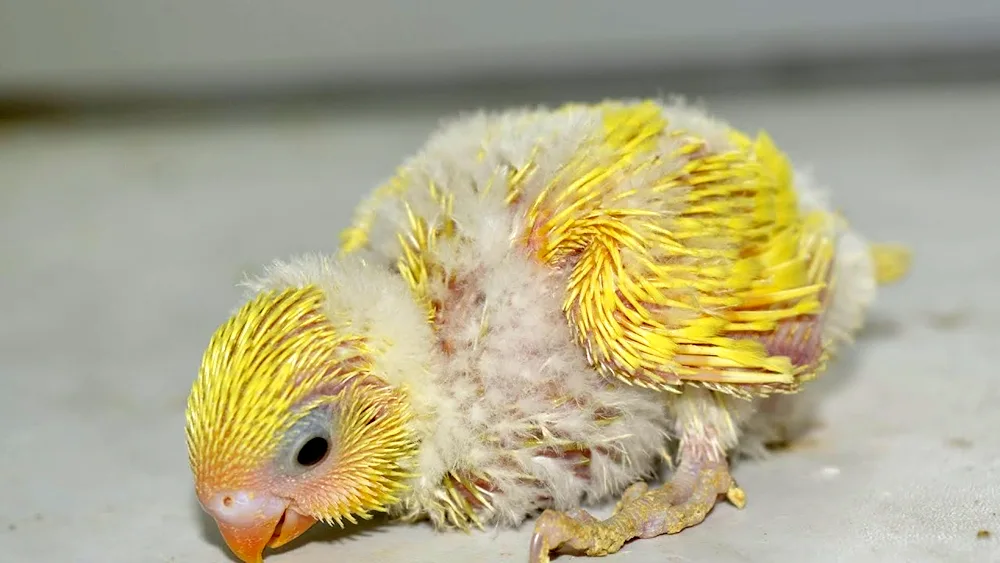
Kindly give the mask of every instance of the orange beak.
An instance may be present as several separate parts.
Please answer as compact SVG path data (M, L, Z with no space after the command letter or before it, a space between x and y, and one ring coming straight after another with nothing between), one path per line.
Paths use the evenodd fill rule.
M216 520L221 534L230 550L244 563L262 563L263 559L262 554L264 549L268 547L275 548L290 542L305 532L316 522L315 518L303 515L288 507L281 516L275 518L261 519L248 526L235 526L222 521Z

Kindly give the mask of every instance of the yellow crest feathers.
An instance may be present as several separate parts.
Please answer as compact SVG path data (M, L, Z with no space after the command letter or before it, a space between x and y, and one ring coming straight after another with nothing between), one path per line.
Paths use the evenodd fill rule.
M189 396L186 412L186 437L192 468L199 480L217 483L235 480L274 453L281 435L302 416L294 407L308 398L319 384L336 378L341 380L366 371L365 343L358 336L336 330L323 313L324 295L320 289L309 286L261 293L247 303L214 333L204 354L200 370Z

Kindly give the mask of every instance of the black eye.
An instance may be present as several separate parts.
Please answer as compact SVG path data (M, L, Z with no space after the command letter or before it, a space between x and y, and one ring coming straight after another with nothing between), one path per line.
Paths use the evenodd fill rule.
M296 460L298 464L305 467L309 467L320 463L326 456L329 450L329 441L324 437L320 436L316 436L309 439L299 450L296 456Z

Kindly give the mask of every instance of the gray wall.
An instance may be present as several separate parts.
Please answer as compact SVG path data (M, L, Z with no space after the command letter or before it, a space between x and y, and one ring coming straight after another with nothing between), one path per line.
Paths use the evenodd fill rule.
M591 70L603 68L665 66L703 62L855 55L1000 47L1000 0L912 0L855 0L812 2L791 0L633 1L512 0L481 2L458 0L376 2L315 0L0 0L0 94L53 89L76 93L192 91L318 83L333 86L383 78L437 80L502 72Z

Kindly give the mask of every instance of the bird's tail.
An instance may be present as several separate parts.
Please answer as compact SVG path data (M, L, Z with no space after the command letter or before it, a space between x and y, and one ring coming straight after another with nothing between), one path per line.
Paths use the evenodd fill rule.
M912 260L912 253L908 248L901 245L887 243L871 244L870 250L875 266L875 275L878 285L889 285L895 283L907 275L910 269Z

